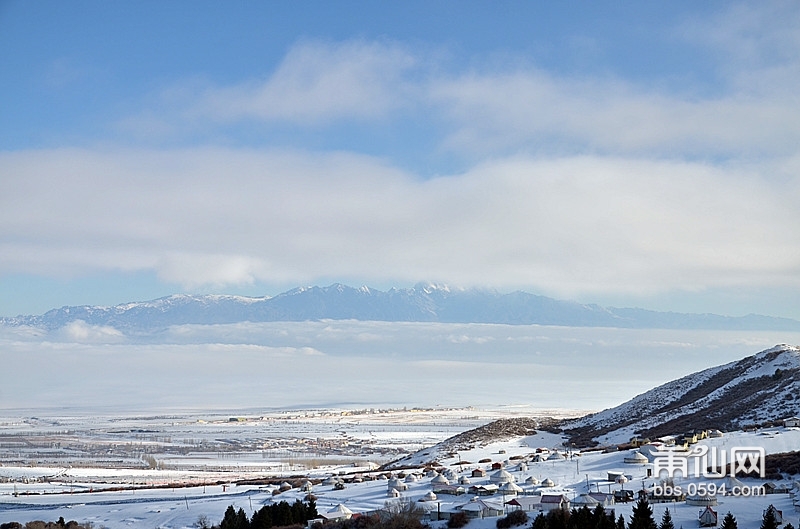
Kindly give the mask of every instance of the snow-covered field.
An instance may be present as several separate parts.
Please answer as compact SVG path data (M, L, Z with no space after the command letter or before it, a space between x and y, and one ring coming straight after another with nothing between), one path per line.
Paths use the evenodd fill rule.
M517 407L500 409L366 410L308 410L248 416L189 416L101 418L78 417L39 418L12 417L0 418L2 437L0 480L0 523L15 521L70 519L110 528L137 526L180 528L194 526L202 516L217 524L229 504L250 514L268 502L302 498L308 493L295 488L273 496L274 485L235 485L240 479L272 477L276 482L302 476L310 477L320 513L342 503L355 512L375 511L398 499L389 497L386 473L374 470L376 465L396 458L392 456L427 447L453 435L500 417L540 415L541 410ZM561 436L541 432L533 436L512 438L453 453L438 453L429 448L422 451L453 472L451 479L466 477L474 484L489 484L492 474L489 465L500 461L527 493L564 493L570 499L588 491L612 491L624 487L637 490L654 484L647 474L648 465L624 463L627 452L567 454L565 459L533 462L531 456L563 450ZM785 520L800 526L790 494L761 497L719 497L719 517L731 510L743 529L759 525L763 509L771 503L783 511ZM782 428L759 432L726 434L721 438L701 442L723 449L738 446L761 446L770 454L800 448L800 430ZM407 480L400 499L413 501L431 510L449 510L472 499L469 494L457 496L439 494L437 502L417 502L432 490L431 476L417 468L418 480ZM668 506L677 527L696 527L700 507L680 503L653 505L657 521ZM348 477L363 476L364 482L347 482L343 491L321 481L331 476ZM622 484L608 481L608 471L622 471L630 481ZM493 527L497 518L473 520L469 526L478 529ZM629 517L632 504L615 504L615 514ZM529 479L554 481L554 486L546 489L526 483ZM483 499L501 505L514 496L498 494ZM264 440L282 440L282 447L265 448ZM46 438L51 442L52 453L35 444ZM488 469L486 477L471 477L475 468ZM134 460L139 449L138 469L122 463ZM107 451L103 457L88 455L96 449ZM745 480L748 485L761 486L764 480ZM677 480L685 485L698 479ZM47 457L60 464L47 464Z

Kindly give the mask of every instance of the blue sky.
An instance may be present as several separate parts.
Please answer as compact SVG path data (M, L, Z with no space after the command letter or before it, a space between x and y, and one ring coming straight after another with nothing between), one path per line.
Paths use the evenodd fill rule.
M736 315L754 313L800 318L800 54L800 7L794 2L547 3L519 2L250 2L4 2L0 8L0 314L39 313L61 305L122 303L180 292L223 292L263 296L302 284L347 283L385 288L429 281L530 292L601 304Z

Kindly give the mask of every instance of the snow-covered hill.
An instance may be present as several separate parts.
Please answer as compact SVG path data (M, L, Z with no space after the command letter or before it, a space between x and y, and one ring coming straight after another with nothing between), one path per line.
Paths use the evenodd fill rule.
M301 287L270 297L249 297L225 295L175 295L150 301L127 303L109 307L99 306L77 306L54 309L42 315L0 318L2 324L57 329L79 320L91 325L108 326L127 332L153 331L184 324L221 324L242 322L301 321L332 319L340 320L467 323L532 324L583 327L611 327L626 328L787 330L800 331L800 321L755 315L732 317L709 314L687 314L656 312L640 309L607 308L596 305L563 301L519 291L507 294L478 289L461 289L421 282L412 288L381 291L365 287L355 288L340 284L323 287Z
M633 436L654 437L672 434L680 434L693 429L715 429L728 430L777 421L787 417L800 414L800 346L779 345L738 361L704 370L662 385L644 393L619 406L565 423L564 428L576 443L583 444L592 439L610 443L626 442Z

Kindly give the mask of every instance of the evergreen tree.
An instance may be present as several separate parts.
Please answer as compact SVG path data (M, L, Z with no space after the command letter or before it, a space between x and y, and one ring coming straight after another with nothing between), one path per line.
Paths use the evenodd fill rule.
M249 520L241 507L238 512L234 509L233 505L229 505L220 524L220 529L249 529Z
M602 504L598 504L592 513L591 527L594 529L615 529L615 521L612 515L606 514L605 509Z
M254 513L251 519L251 529L270 529L273 525L269 506L265 506L260 509Z
M615 529L625 529L626 527L625 521L623 515L621 514L620 513L619 517L616 522L616 526Z
M560 508L549 511L547 516L548 524L549 529L568 529L569 527L570 511Z
M583 506L581 509L574 508L571 510L568 524L568 529L589 529L592 524L592 514L587 506Z
M653 517L653 511L647 500L646 496L642 495L633 508L630 522L627 529L657 529L658 527Z
M774 506L770 505L764 512L760 529L778 529L778 525Z
M541 511L534 520L532 525L532 529L549 529L549 525L547 519Z
M671 515L668 508L663 513L661 522L658 529L675 529L674 526Z
M725 515L722 524L721 529L738 529L738 525L736 519L730 511Z
M794 529L794 528L793 524L789 523L787 523L784 527L784 529Z

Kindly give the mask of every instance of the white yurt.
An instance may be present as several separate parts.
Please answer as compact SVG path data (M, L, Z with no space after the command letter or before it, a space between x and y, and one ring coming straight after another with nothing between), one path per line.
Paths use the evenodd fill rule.
M449 485L449 480L443 475L440 474L431 479L431 484L434 485Z
M701 506L715 506L718 504L716 496L706 495L698 495L688 496L686 498L686 505Z
M332 509L323 514L324 517L330 520L339 520L348 519L352 517L353 513L350 509L341 503Z
M499 487L499 491L503 494L511 494L515 495L523 492L523 488L515 483L511 482L506 482Z
M497 484L499 485L503 483L510 482L515 482L516 480L509 472L503 469L500 469L491 475L490 478L491 483Z
M392 490L390 489L395 489L399 491L403 491L407 490L408 486L402 481L398 478L394 477L396 478L389 479L387 485L387 489Z
M416 475L414 474L408 474L405 478L404 482L405 481L407 483L414 483L418 481L418 479Z
M537 478L533 476L530 476L525 480L525 484L528 485L535 486L540 484L540 482Z
M559 452L558 451L554 451L547 457L547 461L552 461L563 460L565 459L563 455Z
M578 507L586 506L591 509L594 509L600 502L587 493L585 493L578 496L573 500L571 501L571 505Z
M437 500L437 495L433 492L431 491L427 493L418 501L428 502Z
M541 486L544 487L550 488L555 486L555 483L549 478L547 478L541 482Z
M462 485L467 485L471 484L471 482L470 478L465 475L459 478L458 483Z

